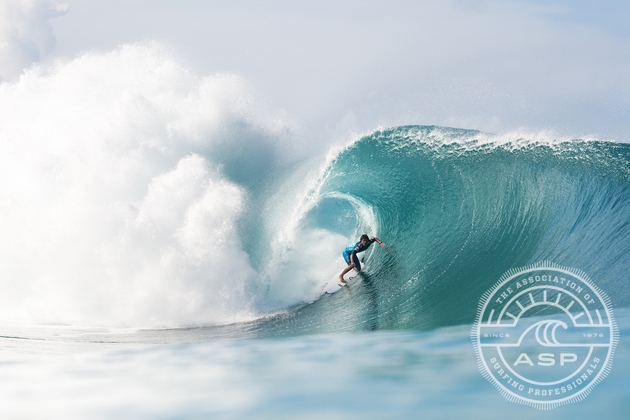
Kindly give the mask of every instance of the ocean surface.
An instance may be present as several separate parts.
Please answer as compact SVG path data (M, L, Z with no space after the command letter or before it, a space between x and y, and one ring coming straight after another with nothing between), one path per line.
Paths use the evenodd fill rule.
M231 100L240 82L226 75L199 80L140 46L106 55L89 54L53 70L28 72L17 84L0 84L1 142L0 347L0 412L3 418L234 418L589 418L626 419L630 411L630 290L630 144L587 139L562 139L546 133L494 135L471 130L426 126L384 128L352 138L321 155L291 156L290 136L245 100ZM481 298L508 270L544 261L582 270L610 299L620 335L609 375L582 401L545 411L508 401L480 374L470 335ZM364 271L336 295L322 295L323 286L344 267L341 251L364 233L381 238L386 247L372 246L365 254ZM97 81L77 86L76 77L88 74ZM115 74L127 64L136 71Z
M479 372L470 340L470 325L462 325L426 330L389 330L303 335L285 338L233 339L209 338L204 330L156 331L117 331L81 328L3 328L0 394L3 402L2 411L4 418L51 418L51 413L60 418L150 418L163 419L186 418L399 418L550 419L563 418L590 419L604 416L611 419L626 419L630 408L628 393L630 385L630 347L626 338L630 332L630 310L623 308L615 311L621 337L610 374L583 401L543 411L532 407L507 401Z

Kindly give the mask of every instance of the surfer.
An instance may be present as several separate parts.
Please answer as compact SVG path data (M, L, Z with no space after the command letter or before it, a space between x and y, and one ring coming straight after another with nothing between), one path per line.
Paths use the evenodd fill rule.
M355 244L352 244L345 248L344 252L342 254L345 260L348 265L339 276L341 282L345 283L343 276L351 270L354 269L357 271L361 271L361 265L356 253L365 252L373 242L377 242L382 248L385 244L378 239L380 238L375 237L371 239L365 233L360 237L360 241Z

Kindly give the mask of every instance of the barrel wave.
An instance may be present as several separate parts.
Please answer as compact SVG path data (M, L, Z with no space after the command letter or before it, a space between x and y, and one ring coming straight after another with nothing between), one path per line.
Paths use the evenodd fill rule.
M246 82L232 75L197 76L159 45L134 43L108 53L86 53L70 61L28 70L19 81L0 84L0 235L0 324L57 325L162 329L201 328L210 335L258 336L380 329L422 329L473 322L479 297L506 271L544 260L582 270L611 297L615 306L628 306L630 297L625 287L630 266L630 146L625 143L560 139L544 133L498 136L471 130L406 125L372 132L321 155L333 140L309 138L318 147L308 147L282 115L254 99ZM340 252L364 233L382 238L387 247L372 246L365 254L365 270L348 288L330 296L321 294L325 283L345 267Z
M473 323L479 298L508 270L544 260L584 270L611 298L614 306L628 306L630 299L626 286L630 264L630 148L627 144L596 141L557 141L512 137L508 139L475 131L433 127L409 126L377 131L358 140L331 159L316 185L308 192L309 203L301 213L296 235L305 244L328 239L333 243L340 234L350 242L363 232L378 236L387 244L385 248L373 246L365 253L366 268L356 284L334 295L325 295L274 317L249 324L229 327L223 332L270 335L290 335L321 332L387 329L427 329L450 325ZM268 294L272 300L274 286L271 278ZM294 281L306 275L295 272ZM296 250L306 252L310 245Z

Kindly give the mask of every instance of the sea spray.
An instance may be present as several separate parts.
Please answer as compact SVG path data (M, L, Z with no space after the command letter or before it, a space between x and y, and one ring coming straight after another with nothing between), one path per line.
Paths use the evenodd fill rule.
M87 53L71 61L29 69L17 82L0 84L0 188L1 276L0 318L1 322L56 323L81 325L170 326L229 323L257 318L260 277L251 267L238 234L238 222L249 203L251 185L269 176L274 165L281 166L285 126L254 100L243 81L232 75L199 77L180 64L167 49L153 44L126 45L110 53Z

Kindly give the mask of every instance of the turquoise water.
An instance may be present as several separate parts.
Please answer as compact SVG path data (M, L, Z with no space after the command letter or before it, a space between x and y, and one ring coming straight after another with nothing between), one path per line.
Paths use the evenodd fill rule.
M168 283L142 283L147 296L166 290L179 292L172 300L148 301L137 322L119 326L111 315L95 325L94 305L84 304L56 326L4 324L0 327L2 412L11 417L46 417L51 411L74 418L277 418L419 418L465 417L470 418L626 418L630 410L630 350L626 338L630 329L628 278L630 267L630 153L629 144L494 136L469 130L414 126L376 131L331 154L325 162L318 160L280 168L268 163L267 153L247 153L248 166L231 153L213 156L229 181L246 191L247 203L237 216L226 216L243 249L228 252L250 269L235 291L229 287L239 281L241 272L224 271L230 275L214 277L215 265L181 264L182 280L171 290ZM611 373L584 401L545 411L506 401L479 372L470 335L480 297L507 271L544 260L582 270L610 297L621 333ZM333 295L321 295L324 284L344 266L340 251L362 233L379 236L387 245L366 251L364 272L345 289ZM185 314L171 310L187 285L205 310ZM172 328L144 328L147 318ZM217 264L233 264L215 250ZM79 292L90 298L89 286ZM58 281L60 297L66 284Z
M296 228L298 240L292 247L292 258L308 252L315 231L326 241L332 242L336 233L346 233L349 240L363 232L378 236L388 245L384 248L373 247L366 252L366 268L359 285L345 293L326 296L286 315L251 326L257 336L391 329L430 329L473 322L480 297L508 270L542 261L548 261L585 271L610 297L615 308L630 305L630 294L626 286L630 266L630 147L626 144L578 141L566 142L540 142L524 139L506 141L474 131L425 127L401 127L368 135L338 154L326 167ZM266 249L264 236L257 249ZM327 264L333 267L336 259L332 259Z
M628 394L630 387L630 310L619 308L616 312L621 338L610 375L583 401L546 411L506 401L479 372L469 335L470 325L446 327L428 331L401 330L309 335L296 337L241 340L208 340L190 333L185 338L158 331L133 332L91 331L74 328L11 331L20 336L37 336L37 340L17 340L4 336L0 342L3 356L0 372L4 379L0 385L4 418L48 418L51 412L66 418L322 418L453 418L458 416L475 419L517 418L522 419L589 418L625 419L630 409ZM180 341L172 344L155 344L161 341Z

